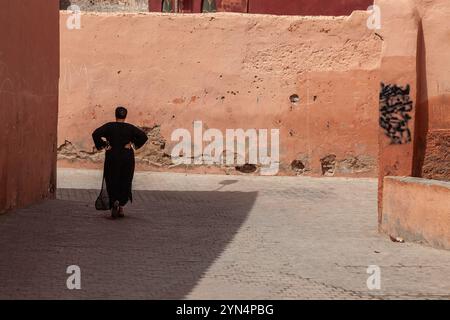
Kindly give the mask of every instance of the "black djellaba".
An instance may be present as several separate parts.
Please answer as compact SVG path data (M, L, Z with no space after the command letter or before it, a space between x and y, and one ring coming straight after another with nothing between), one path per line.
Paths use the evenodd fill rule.
M92 135L95 145L98 150L106 149L102 189L101 194L107 192L109 199L109 205L106 209L111 209L112 217L115 218L124 216L123 208L129 200L132 201L132 184L135 167L134 149L139 149L145 144L148 138L145 132L133 125L125 122L127 111L123 106L116 109L116 121L107 123L95 130ZM106 190L103 189L106 183Z

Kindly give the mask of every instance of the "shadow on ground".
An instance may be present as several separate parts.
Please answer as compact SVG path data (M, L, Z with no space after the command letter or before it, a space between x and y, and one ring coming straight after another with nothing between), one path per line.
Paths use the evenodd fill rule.
M225 249L246 219L257 197L257 192L134 191L135 202L127 209L127 217L122 220L111 220L107 212L94 211L94 203L98 190L58 189L58 200L53 200L8 214L0 217L0 298L74 298L114 298L181 299L186 297L201 279L203 275ZM66 268L70 265L78 265L81 269L82 290L68 290L66 286Z

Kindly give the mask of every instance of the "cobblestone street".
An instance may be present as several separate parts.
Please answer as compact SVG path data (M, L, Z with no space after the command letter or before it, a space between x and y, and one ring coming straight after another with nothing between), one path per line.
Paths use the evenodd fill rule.
M350 299L450 298L450 252L410 243L395 243L377 232L376 179L367 179L193 175L158 173L136 173L134 202L126 208L126 219L111 220L107 212L96 211L93 206L101 180L101 171L59 169L57 199L49 201L0 216L0 298L49 298L68 299L91 298L186 299ZM67 290L66 285L66 267L77 264L81 269L82 290ZM378 265L381 269L381 290L370 291L365 284L369 275L366 271L369 265Z

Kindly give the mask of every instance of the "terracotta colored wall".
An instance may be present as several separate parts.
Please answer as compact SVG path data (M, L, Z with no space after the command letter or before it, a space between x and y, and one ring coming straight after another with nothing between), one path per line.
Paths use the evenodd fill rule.
M148 0L60 0L60 9L65 10L71 5L76 5L80 7L81 11L105 11L109 12L114 11L126 11L136 12L138 11L145 12L149 11L149 4Z
M418 102L418 116L421 120L418 124L419 132L416 151L416 161L417 169L415 175L426 178L450 181L450 25L448 21L450 14L450 2L445 0L435 0L431 2L419 1L418 5L421 17L421 27L423 35L419 42L421 52L420 57L420 94Z
M59 13L58 0L32 1L5 0L1 2L0 19L0 118L2 122L0 129L0 212L13 208L24 206L43 198L52 197L55 191L56 163L56 140L58 100L59 52Z
M415 137L415 117L417 98L417 47L419 31L419 17L411 0L394 1L386 0L380 0L375 3L380 6L382 18L382 29L378 31L383 39L383 49L381 63L381 82L387 86L391 86L392 90L386 89L387 95L383 97L389 102L389 108L381 99L384 90L380 89L380 118L391 119L387 121L391 127L387 130L380 126L379 133L379 145L380 149L379 164L379 179L378 190L379 200L378 204L379 210L379 224L383 215L381 210L383 193L384 176L411 176L413 172L413 161ZM407 111L396 110L391 106L398 102L404 103L401 107L412 109ZM397 89L406 91L408 87L410 92L403 94L397 93ZM398 129L396 121L403 121L403 125ZM411 108L406 106L408 100L412 102ZM382 107L386 110L381 111Z
M249 7L249 12L252 13L275 14L290 15L324 15L329 16L350 15L355 10L367 10L368 7L373 4L373 0L341 0L337 1L323 0L291 0L287 1L273 0L250 0Z
M289 15L324 15L328 16L349 15L356 10L367 10L368 7L373 4L373 0L341 0L337 1L323 0L291 0L287 1L275 0L216 0L218 11L235 12L244 12L264 14ZM149 0L149 11L157 12L161 11L161 0ZM193 4L193 12L201 13L202 0L192 0Z
M335 176L376 176L378 144L377 136L378 116L379 64L381 41L366 25L367 13L359 12L348 18L316 18L231 14L216 13L212 19L210 15L165 15L161 14L127 15L86 14L82 16L82 30L61 29L61 77L59 129L59 162L60 166L97 167L101 166L101 154L92 153L91 131L98 126L113 119L114 107L125 104L130 110L130 121L147 128L152 141L139 156L141 168L155 170L193 170L197 172L236 172L235 168L171 168L167 156L175 143L170 141L171 132L178 127L192 130L193 120L203 120L205 128L217 128L223 131L227 128L280 129L281 168L285 174L295 174L290 165L296 159L306 165L302 172L309 175L323 175L321 159L335 167ZM297 103L291 103L290 98L295 93L301 100ZM62 13L61 24L65 23L66 14Z
M242 13L247 12L247 0L216 0L217 10L219 12L240 12ZM180 12L187 13L201 13L203 0L184 0L184 2L180 1L180 11ZM162 0L148 0L148 6L150 12L161 12ZM171 0L174 6L175 0ZM183 7L181 3L186 3Z
M446 20L450 13L450 2L443 0L405 0L399 1L377 0L376 4L380 6L382 15L382 28L378 33L384 38L381 68L381 81L387 84L396 85L402 88L410 84L409 98L412 103L412 109L408 114L411 119L403 129L408 128L411 134L411 140L399 144L394 143L382 128L379 134L380 141L379 212L379 224L382 220L383 184L384 176L413 176L450 181L450 50L450 28ZM402 94L397 97L405 98Z
M162 1L156 0L150 0L148 1L149 11L152 12L161 12L161 10L162 4L161 6Z
M426 179L407 177L385 177L384 182L384 192L382 230L389 235L396 237L401 237L407 241L423 242L438 248L450 249L450 183Z
M246 13L248 9L248 4L247 2L251 0L218 0L217 3L218 7L218 11L231 12L239 12Z

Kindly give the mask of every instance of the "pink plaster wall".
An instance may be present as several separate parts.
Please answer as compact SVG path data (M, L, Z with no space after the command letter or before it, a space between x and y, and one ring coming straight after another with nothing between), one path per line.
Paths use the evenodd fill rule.
M288 15L292 14L297 15L326 15L330 16L349 15L355 10L366 10L369 6L373 4L373 0L292 0L287 1L273 0L250 0L249 5L249 12L253 13L274 14L279 14Z
M381 227L384 232L393 237L400 237L407 241L412 241L425 243L438 248L450 249L450 183L425 179L408 177L384 177L383 218Z
M418 113L420 117L419 125L420 135L418 136L417 155L418 168L416 175L432 179L450 181L450 25L449 21L450 13L450 2L445 0L436 0L432 1L418 1L418 7L421 18L422 39L419 43L421 54L419 80L420 78L420 97L418 103Z
M350 17L296 17L232 14L219 13L212 15L116 14L82 14L82 30L68 30L63 26L68 13L61 13L61 70L59 132L59 166L84 167L101 167L101 154L92 154L91 131L104 122L113 120L114 107L124 105L130 109L129 121L152 129L152 141L139 157L140 169L204 172L236 173L235 168L202 167L172 168L163 154L171 151L170 135L175 128L192 129L193 120L202 120L205 128L280 129L281 174L297 174L291 167L292 160L300 160L305 164L305 175L322 175L321 158L336 156L334 176L377 176L379 67L381 40L366 26L367 12L356 12ZM297 93L301 100L296 104L292 104L289 97Z
M386 201L404 202L404 193L384 190L385 176L412 176L438 180L450 181L450 42L450 27L447 20L450 15L450 2L446 0L401 0L397 1L383 0L376 0L375 4L380 6L382 15L382 27L379 33L384 38L381 68L381 82L404 86L408 83L411 87L410 97L413 102L413 109L410 113L411 119L409 126L412 134L411 142L399 145L392 144L380 129L379 195L379 226L383 225ZM415 210L409 207L402 213L404 223L414 220ZM425 210L432 212L437 210L434 204ZM384 199L388 195L390 200Z
M369 6L373 4L373 0L341 0L337 1L323 0L291 0L287 1L275 0L216 0L217 8L218 11L233 12L244 12L260 14L295 15L309 15L316 16L323 15L330 16L349 15L356 10L366 10ZM179 0L180 3L191 3L189 12L201 13L203 0ZM149 6L149 11L156 12L161 12L162 0L148 0ZM176 2L172 0L172 4Z
M53 197L56 183L56 140L58 100L59 52L59 0L32 1L4 0L1 4L0 20L0 118L2 123L0 130L0 213L10 209L24 206L44 198Z
M394 85L403 88L410 87L409 100L413 102L412 110L408 114L411 119L404 128L410 131L410 141L405 141L400 144L394 143L381 126L378 133L379 139L379 154L378 211L378 223L382 221L383 185L385 176L413 176L414 161L415 127L415 115L417 108L418 91L417 86L418 55L419 17L413 0L392 1L388 0L378 0L374 2L381 8L381 29L377 31L383 39L382 55L381 56L380 81L386 85ZM392 96L392 100L397 98Z

